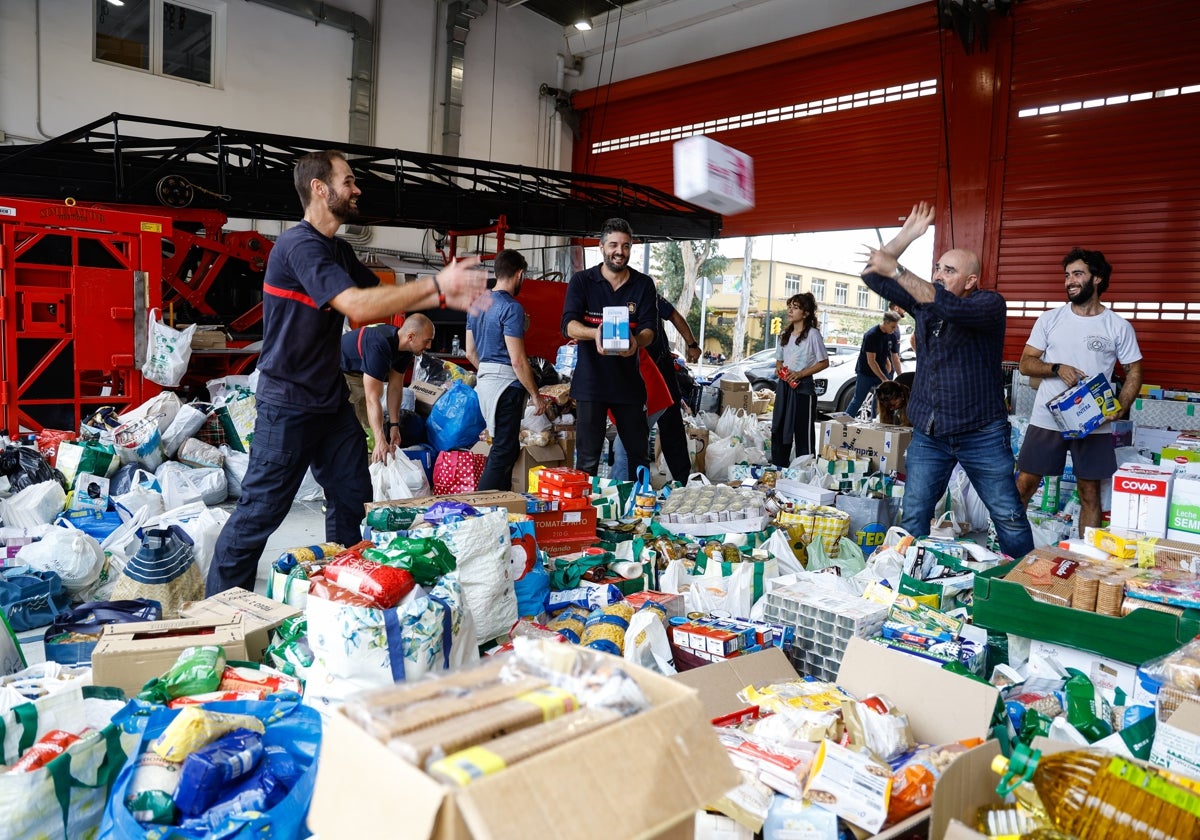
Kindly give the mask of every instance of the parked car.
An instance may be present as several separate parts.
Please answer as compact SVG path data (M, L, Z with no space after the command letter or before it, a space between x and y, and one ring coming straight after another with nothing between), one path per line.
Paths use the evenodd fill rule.
M826 412L844 411L853 398L855 383L855 370L859 349L850 345L836 344L826 344L826 351L831 365L814 377L818 400L818 410ZM729 363L714 370L710 376L714 382L725 376L748 379L752 388L774 390L777 381L774 347L758 352L738 362Z

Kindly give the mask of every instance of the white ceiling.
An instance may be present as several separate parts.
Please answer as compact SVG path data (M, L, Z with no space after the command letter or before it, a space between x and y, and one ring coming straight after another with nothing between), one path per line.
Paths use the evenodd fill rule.
M569 26L563 30L568 53L583 60L581 76L571 87L586 88L682 65L835 26L935 0L636 0L593 19L593 29L583 33Z

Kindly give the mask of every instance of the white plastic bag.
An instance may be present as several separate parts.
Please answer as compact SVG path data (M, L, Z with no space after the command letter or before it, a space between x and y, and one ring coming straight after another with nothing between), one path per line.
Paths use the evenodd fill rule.
M177 387L186 371L191 354L191 340L197 326L193 324L183 330L175 330L163 323L160 317L161 312L156 308L149 311L148 339L146 357L141 374L151 381L166 387Z
M68 527L51 529L41 540L22 547L16 556L17 562L37 571L53 571L59 575L66 590L72 597L90 587L98 578L104 559L104 554L97 540L80 530Z
M314 476L310 467L306 472L301 484L294 499L302 501L319 501L324 499L324 491Z
M115 507L124 522L128 522L131 518L144 511L144 518L150 518L162 514L166 509L162 493L137 483L126 493L111 498Z
M676 673L673 657L665 625L660 617L652 610L643 609L633 613L626 631L623 655L626 660L640 666L664 675L671 675Z
M754 563L737 563L733 573L726 577L692 577L689 588L685 594L685 606L687 612L704 612L722 611L733 617L748 617L754 602L753 595Z
M195 468L214 468L223 469L224 456L220 449L210 444L195 438L189 438L182 443L177 452L176 459L183 464Z
M518 618L517 601L512 578L512 569L509 557L511 545L506 511L502 509L453 523L444 524L435 529L434 536L444 541L456 560L459 579L467 607L475 622L478 643L483 643L506 633Z
M960 464L956 464L950 478L948 487L954 519L969 526L970 531L986 531L990 522L989 511Z
M168 511L186 505L196 502L201 502L203 495L198 485L190 478L191 468L177 462L171 461L162 464L155 472L156 477L162 489L165 507Z
M53 522L56 517L64 508L67 495L57 480L42 482L28 486L9 498L0 500L0 517L6 526L20 528L31 528Z
M163 391L156 396L146 401L133 410L121 414L122 423L132 423L144 417L157 417L159 430L162 434L169 428L181 407L181 402L177 394L171 391Z
M369 468L372 484L374 501L399 500L413 498L422 498L432 494L427 475L421 465L405 456L403 452L397 451L386 456L384 461L372 463Z
M707 448L705 465L708 478L713 482L718 483L728 481L730 476L730 469L733 465L750 460L750 453L740 437L736 436L722 436L713 438Z
M167 457L174 457L183 442L197 433L202 427L208 415L207 408L203 409L196 404L188 404L179 407L178 411L169 425L162 433L161 445Z
M225 443L219 448L224 457L224 469L226 478L228 499L240 499L242 488L242 483L249 465L249 454L235 451Z

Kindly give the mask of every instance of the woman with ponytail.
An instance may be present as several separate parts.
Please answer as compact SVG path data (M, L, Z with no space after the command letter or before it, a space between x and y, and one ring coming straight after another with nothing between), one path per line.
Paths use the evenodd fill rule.
M794 442L796 457L813 453L815 448L816 391L812 376L830 366L823 339L817 327L817 305L812 293L799 293L787 300L787 327L783 332L776 353L776 370L778 377L772 421L772 462L778 466L786 467L791 463Z

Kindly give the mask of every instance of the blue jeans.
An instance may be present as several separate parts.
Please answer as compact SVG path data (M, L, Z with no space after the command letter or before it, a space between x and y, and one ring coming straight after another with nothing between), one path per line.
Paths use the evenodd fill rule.
M877 379L873 373L856 373L855 395L847 408L847 412L851 417L856 417L860 409L872 390L881 384L881 380Z
M614 459L610 473L610 477L615 480L626 481L633 480L634 476L630 474L627 450L619 434L617 434L613 450ZM652 428L667 409L651 414L647 419L647 429ZM682 480L686 483L687 475ZM651 457L653 453L647 452Z
M1001 418L979 429L951 435L926 435L915 428L905 456L906 476L901 526L915 536L928 536L935 506L946 490L951 473L956 463L960 463L990 514L1001 550L1012 557L1020 558L1033 549L1031 529L1015 484L1008 422Z

